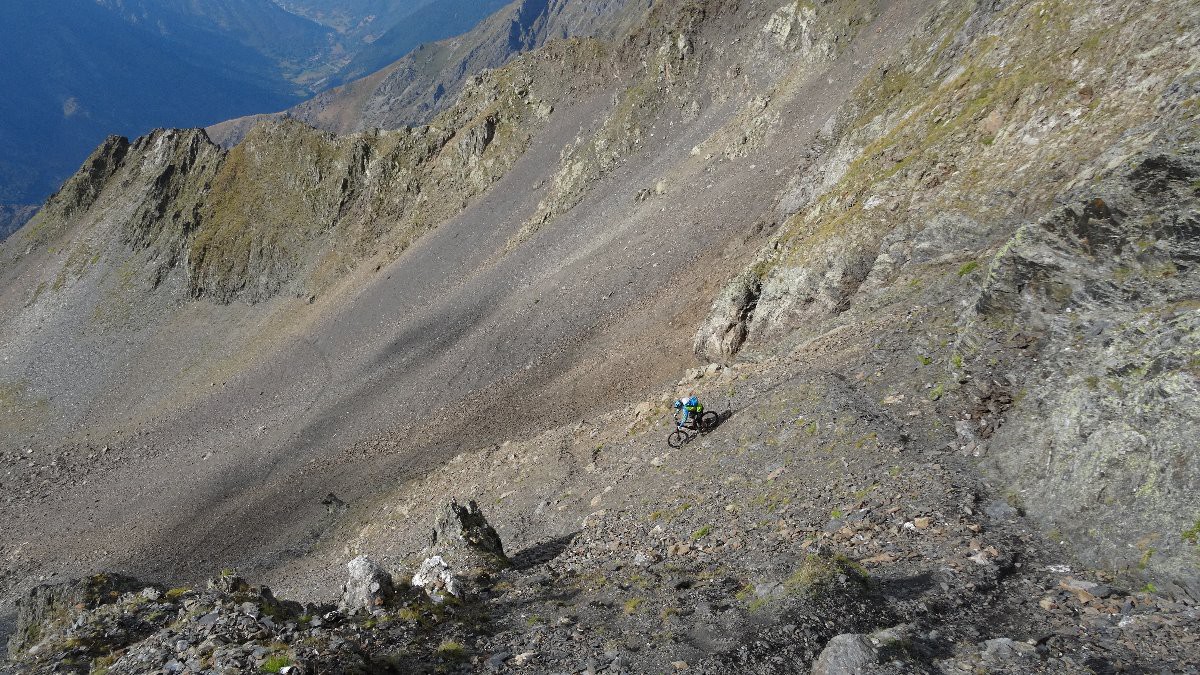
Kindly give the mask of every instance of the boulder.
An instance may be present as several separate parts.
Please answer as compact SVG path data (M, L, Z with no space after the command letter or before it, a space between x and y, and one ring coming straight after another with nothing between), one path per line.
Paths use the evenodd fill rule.
M345 612L352 613L364 610L369 612L385 606L390 601L394 594L393 582L390 574L366 556L360 556L348 562L349 578L344 586L339 608Z
M870 665L878 663L878 652L873 642L868 636L860 634L843 634L833 637L822 651L812 668L812 675L854 675L864 672Z
M412 578L412 586L424 589L431 599L436 603L440 604L445 601L447 595L461 598L463 594L463 588L441 556L433 556L425 560Z

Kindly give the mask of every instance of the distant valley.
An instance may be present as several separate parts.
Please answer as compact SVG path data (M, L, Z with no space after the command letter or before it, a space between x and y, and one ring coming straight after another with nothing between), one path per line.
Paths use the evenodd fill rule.
M5 3L0 9L0 88L4 93L0 111L0 238L21 222L78 167L90 151L109 134L136 136L158 127L197 127L244 115L285 109L340 80L340 70L354 63L359 51L370 50L369 62L392 62L421 43L465 31L499 6L499 2L464 3L451 0L344 0L337 2L247 0L48 0L36 3Z

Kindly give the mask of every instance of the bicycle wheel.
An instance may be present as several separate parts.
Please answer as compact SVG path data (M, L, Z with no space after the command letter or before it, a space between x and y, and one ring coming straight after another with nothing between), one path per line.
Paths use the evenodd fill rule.
M710 431L716 428L720 422L720 416L714 411L707 411L700 416L698 423L698 428L702 431Z
M675 430L668 438L668 445L673 448L679 449L690 439L686 432L679 430Z

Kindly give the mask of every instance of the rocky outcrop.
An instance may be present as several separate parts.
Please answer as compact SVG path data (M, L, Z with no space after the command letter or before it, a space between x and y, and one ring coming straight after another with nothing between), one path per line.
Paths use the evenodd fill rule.
M853 675L869 671L870 666L878 664L879 660L878 652L868 636L855 634L842 634L831 639L812 667L812 675Z
M412 578L412 585L425 591L435 603L444 603L449 595L458 598L463 597L465 590L451 568L441 556L435 555L424 560Z
M443 601L446 595L460 597L477 587L480 581L486 581L490 575L511 565L499 536L483 514L477 503L473 499L464 507L453 501L439 511L424 554L426 558L412 578L412 586L421 587L437 602Z
M41 585L34 588L18 603L15 630L8 643L9 654L17 655L34 649L56 629L66 625L80 612L94 609L111 602L118 595L142 590L143 586L132 578L116 575L100 575L60 584Z
M994 260L964 333L964 353L974 358L1002 359L1019 380L1020 396L988 443L987 464L1020 493L1027 512L1071 542L1090 564L1148 575L1160 588L1178 584L1200 597L1196 545L1184 537L1196 524L1194 496L1200 488L1200 479L1191 467L1198 459L1192 433L1200 422L1200 392L1195 373L1200 326L1196 303L1200 288L1195 269L1200 262L1200 203L1194 186L1200 178L1200 147L1185 144L1141 155L1111 177L1073 193L1066 206L1019 230Z
M742 275L726 286L714 303L708 317L697 332L694 341L694 352L703 360L725 363L730 361L740 350L748 334L748 325L751 320L761 292L761 279L752 271Z
M428 549L459 565L470 564L486 567L508 564L508 560L499 536L490 524L475 501L471 499L465 507L452 500L439 512L432 532Z

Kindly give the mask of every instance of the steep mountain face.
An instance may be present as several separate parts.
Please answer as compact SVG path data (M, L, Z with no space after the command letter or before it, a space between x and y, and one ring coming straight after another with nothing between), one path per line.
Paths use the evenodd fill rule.
M1188 345L1195 341L1194 311L1195 201L1195 34L1186 16L1166 40L1158 26L1131 20L1129 8L1098 6L1085 13L1039 5L1034 16L1015 7L967 20L956 43L916 42L893 63L879 68L868 85L890 94L831 120L824 158L819 157L782 197L775 211L783 230L723 295L710 322L696 334L696 352L715 359L727 358L743 344L797 343L900 303L912 303L928 327L904 355L937 372L927 376L939 409L958 431L955 446L980 459L1047 530L1080 546L1089 564L1129 569L1170 571L1196 592L1195 542L1184 536L1196 522L1191 496L1198 484L1186 428L1196 421L1197 383ZM953 270L966 288L959 293L927 290ZM1013 40L963 42L962 35L1014 35ZM1152 105L1137 104L1152 84L1157 97ZM1155 59L1153 79L1138 64ZM1016 37L1025 21L1039 28Z
M552 3L502 34L535 48L566 24L596 36L551 41L475 78L428 125L377 131L417 100L383 94L387 73L344 113L311 110L323 131L295 119L264 119L228 149L202 131L161 130L134 141L111 137L27 226L0 245L0 396L3 586L8 598L27 596L12 643L14 673L85 663L120 673L148 668L250 671L296 663L311 672L444 669L648 672L1052 672L1182 670L1196 661L1197 491L1196 253L1200 234L1200 11L1190 3L823 2L675 0L641 4ZM472 591L452 603L428 528L452 496L481 504L511 560L485 572L441 563ZM672 399L694 391L722 421L678 448L667 446ZM171 593L114 577L36 588L41 581L100 569L171 583ZM204 591L187 589L224 567L268 583L309 606L289 604L226 573ZM323 606L378 583L365 606Z

